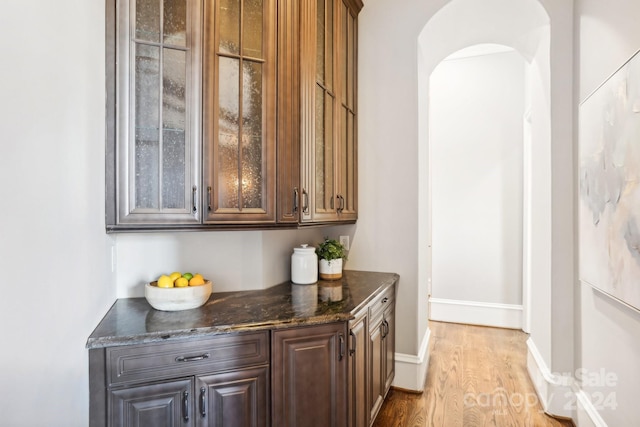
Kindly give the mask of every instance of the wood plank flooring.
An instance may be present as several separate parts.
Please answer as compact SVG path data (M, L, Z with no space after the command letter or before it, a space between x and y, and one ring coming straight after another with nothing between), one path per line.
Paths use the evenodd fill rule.
M435 427L518 426L534 427L553 426L574 426L571 421L552 418L544 413L528 376L526 366L526 335L523 331L430 321L431 336L430 345L430 359L424 393L412 393L391 389L374 423L374 427L418 427L431 426Z

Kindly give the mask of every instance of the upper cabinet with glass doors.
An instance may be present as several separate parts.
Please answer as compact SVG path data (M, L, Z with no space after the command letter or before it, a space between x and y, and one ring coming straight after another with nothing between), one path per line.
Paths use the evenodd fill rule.
M198 2L190 0L117 0L115 11L108 8L117 18L117 33L112 33L113 45L108 50L107 79L109 100L112 104L109 109L114 124L108 122L107 179L107 227L116 225L133 226L152 224L198 224L202 215L199 208L200 184L199 87L198 57L199 51L198 24L200 20ZM114 60L115 68L110 68L110 60ZM116 140L116 144L109 144L109 139Z
M301 222L314 222L355 221L357 217L357 168L356 99L357 15L363 4L357 0L315 0L304 2L302 30L308 32L307 37L302 37L301 56L301 85L302 89L301 106L303 116L312 119L301 122L302 157L301 182L302 191Z
M275 92L276 72L275 50L276 46L275 31L276 15L275 0L217 0L207 2L205 6L204 83L204 101L203 110L204 124L205 166L204 185L206 192L205 221L209 223L227 222L246 223L275 221L275 121L276 115Z
M106 226L108 231L294 226L299 224L337 221L354 222L357 210L356 127L356 78L357 14L362 6L361 0L107 0L107 74Z

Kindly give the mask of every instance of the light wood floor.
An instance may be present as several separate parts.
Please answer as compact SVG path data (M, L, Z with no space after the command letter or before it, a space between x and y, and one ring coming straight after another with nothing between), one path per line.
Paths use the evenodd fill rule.
M391 388L373 427L416 427L433 426L437 427L514 426L574 426L571 421L554 419L543 412L527 373L526 366L526 334L520 331L431 321L430 359L424 393L409 393Z

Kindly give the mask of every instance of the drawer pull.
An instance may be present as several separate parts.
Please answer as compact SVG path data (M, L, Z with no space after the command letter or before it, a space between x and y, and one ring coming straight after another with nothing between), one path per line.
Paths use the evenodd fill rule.
M388 297L386 297L380 302L385 303L389 302L388 301Z
M175 358L176 363L177 362L190 362L202 360L207 359L210 357L209 353L203 353L205 354L194 356L179 356Z

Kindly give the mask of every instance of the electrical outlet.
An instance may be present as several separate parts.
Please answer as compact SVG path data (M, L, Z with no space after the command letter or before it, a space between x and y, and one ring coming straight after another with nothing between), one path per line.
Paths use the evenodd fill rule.
M340 243L344 246L345 250L349 251L349 236L347 235L343 236L340 236L339 239Z

